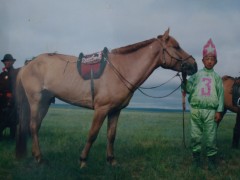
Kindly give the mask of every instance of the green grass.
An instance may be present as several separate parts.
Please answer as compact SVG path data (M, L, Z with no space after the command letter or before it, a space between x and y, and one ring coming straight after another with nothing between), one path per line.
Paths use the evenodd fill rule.
M87 168L81 169L78 161L80 153L85 143L91 123L93 111L83 109L57 108L52 107L43 122L39 133L41 150L46 163L40 164L36 164L31 154L31 140L28 141L28 155L24 160L17 161L14 156L15 142L8 139L3 139L0 143L0 179L35 180L42 179L46 180L51 179L65 180L80 179L99 179L106 180L117 179L121 180L130 179L150 179L148 180L160 179L239 179L240 175L239 167L240 157L240 150L231 149L231 144L233 128L235 123L235 114L227 114L220 126L218 132L218 142L220 162L219 170L214 173L207 171L206 159L204 159L204 169L194 170L191 167L191 152L189 146L189 113L185 114L186 136L186 149L182 143L182 113L177 113L126 111L125 109L120 116L115 144L115 154L118 164L115 168L110 166L106 163L106 121L101 129L99 135L90 152Z

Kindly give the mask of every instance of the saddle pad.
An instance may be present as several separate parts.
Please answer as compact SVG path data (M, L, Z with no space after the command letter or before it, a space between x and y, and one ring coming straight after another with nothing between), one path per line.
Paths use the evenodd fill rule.
M232 93L233 91L232 97L233 105L240 107L240 77L237 78L236 77L232 88L233 89Z
M77 68L79 73L82 77L84 80L95 79L99 79L102 74L105 68L108 56L108 49L105 47L103 51L95 53L88 55L83 55L83 53L80 53L77 63Z

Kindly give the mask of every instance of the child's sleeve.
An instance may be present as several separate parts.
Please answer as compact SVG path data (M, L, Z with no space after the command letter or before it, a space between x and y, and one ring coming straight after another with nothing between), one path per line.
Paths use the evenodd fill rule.
M190 94L192 92L193 84L195 80L195 74L191 76L187 81L185 85L185 89L186 93Z

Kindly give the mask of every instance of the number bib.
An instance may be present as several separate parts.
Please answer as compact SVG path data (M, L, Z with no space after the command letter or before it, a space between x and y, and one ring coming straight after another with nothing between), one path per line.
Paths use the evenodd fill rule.
M212 79L209 77L204 77L202 78L201 79L201 83L202 81L201 85L202 85L200 89L200 96L211 96Z

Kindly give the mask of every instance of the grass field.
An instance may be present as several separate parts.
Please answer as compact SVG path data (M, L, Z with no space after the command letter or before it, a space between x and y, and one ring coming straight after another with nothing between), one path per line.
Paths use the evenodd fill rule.
M31 155L31 141L29 138L28 151L28 155L24 160L17 161L14 156L15 142L6 138L0 141L0 179L6 180L10 179L23 180L50 180L55 179L60 180L95 179L108 180L117 179L121 180L130 179L142 179L144 180L167 179L239 179L240 177L240 150L231 149L232 134L235 121L235 114L228 113L225 117L218 130L219 164L220 165L217 171L213 173L208 171L205 157L203 152L205 167L199 170L192 169L191 164L191 152L189 146L189 113L185 114L186 138L187 149L182 145L182 113L178 112L154 112L132 111L125 110L121 113L120 117L115 145L115 155L119 165L112 167L106 163L106 121L104 124L95 143L92 148L88 160L88 166L84 169L79 169L79 155L85 143L91 123L93 111L83 109L71 108L56 108L52 107L43 122L39 133L41 149L45 160L44 164L36 164Z

